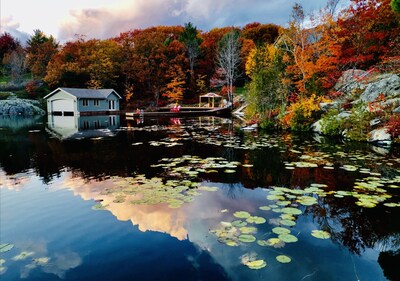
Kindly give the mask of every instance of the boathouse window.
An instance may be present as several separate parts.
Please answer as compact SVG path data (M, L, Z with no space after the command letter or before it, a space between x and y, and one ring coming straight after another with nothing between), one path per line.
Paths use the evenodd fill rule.
M94 127L95 129L99 129L100 127L100 121L99 120L95 120L94 122L93 120Z
M64 116L74 116L74 112L70 111L64 111Z
M89 127L89 121L85 121L87 120L83 121L83 129L89 129L90 125Z
M87 99L83 99L82 101L82 105L85 106L89 106L89 100Z
M99 106L100 104L100 100L98 99L94 99L94 106Z

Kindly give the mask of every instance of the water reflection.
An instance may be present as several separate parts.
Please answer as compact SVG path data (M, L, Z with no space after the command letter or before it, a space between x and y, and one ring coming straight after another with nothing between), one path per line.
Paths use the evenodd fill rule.
M120 132L112 138L89 137L77 142L66 142L50 137L43 132L6 133L0 136L0 188L10 188L24 192L24 187L45 186L53 191L67 189L84 200L87 211L98 202L105 206L105 211L96 211L112 215L113 226L129 222L130 229L127 234L137 236L136 229L140 230L143 237L148 237L154 233L168 234L175 242L192 244L199 249L199 253L207 253L228 275L230 280L300 280L307 277L316 280L351 280L355 278L374 281L386 278L394 280L399 277L396 265L399 258L400 244L400 208L385 206L381 201L372 209L355 205L358 199L354 194L376 195L376 190L361 191L354 186L357 181L370 177L392 179L400 174L399 150L395 148L384 153L364 144L352 145L320 138L317 143L312 137L297 136L288 134L260 134L235 131L234 124L224 119L194 119L163 120L146 120L140 124L124 122L109 130ZM152 167L162 159L179 158L183 155L199 155L201 160L190 158L189 164L196 165L207 157L224 157L226 162L237 161L241 163L232 174L221 169L217 172L199 172L194 181L219 189L215 193L192 189L201 194L177 209L171 208L166 204L133 204L134 198L124 194L124 200L115 200L118 193L124 191L125 180L139 173L150 179L154 177L171 178L171 171L164 165ZM296 225L290 228L300 242L278 248L263 248L255 243L232 248L221 242L209 231L218 227L222 221L231 222L235 211L245 211L257 216L263 216L268 222L258 227L257 239L266 239L272 236L271 228L280 224L279 212L261 211L258 207L281 202L268 202L266 198L276 186L287 187L299 193L313 183L324 184L324 194L311 193L306 196L315 196L317 204L303 207L295 198L287 201L304 212L294 220ZM57 133L61 139L82 138L85 130L75 132L81 122L77 119L53 120L53 127L62 128ZM255 253L269 262L267 270L252 271L241 264L240 257L249 253ZM399 203L399 189L389 187L390 183L384 183L379 188L386 189L385 193L390 195L384 203ZM332 238L325 241L316 240L309 234L315 229L327 230ZM275 259L277 254L288 254L294 262L282 266ZM75 261L69 265L74 267L83 255L60 257L60 261L64 259ZM191 254L187 259L195 269L199 261L198 256ZM61 278L65 275L53 268L43 267L43 271L53 273ZM16 138L26 151L19 152L13 144ZM98 225L104 223L91 213L89 217ZM336 191L349 192L351 196L340 196ZM181 170L182 179L188 179L185 170ZM95 124L94 119L89 119L89 124ZM51 260L58 261L54 253ZM344 169L347 164L351 171ZM41 180L31 180L36 176ZM108 193L111 188L115 194Z
M48 115L48 131L55 136L63 140L72 139L94 138L97 137L111 137L115 136L117 130L120 126L120 115L109 115L101 116L103 115L89 116L64 116Z
M41 122L42 116L34 115L36 116L28 116L30 117L24 116L5 116L1 115L0 118L0 131L6 129L13 130L11 131L16 131L24 128L28 128L33 126Z

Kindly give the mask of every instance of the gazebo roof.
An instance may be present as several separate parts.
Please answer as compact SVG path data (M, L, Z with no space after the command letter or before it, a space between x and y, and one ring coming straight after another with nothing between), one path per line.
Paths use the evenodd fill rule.
M201 97L216 98L221 98L223 97L215 93L211 93L212 92L199 96Z

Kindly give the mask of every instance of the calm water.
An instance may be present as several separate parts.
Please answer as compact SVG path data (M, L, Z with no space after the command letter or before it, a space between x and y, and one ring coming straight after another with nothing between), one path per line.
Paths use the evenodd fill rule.
M101 117L58 119L0 117L0 280L219 280L295 280L299 281L322 280L400 280L400 148L385 149L363 144L348 144L316 137L285 134L265 134L242 130L235 120L214 118L127 120L123 117Z

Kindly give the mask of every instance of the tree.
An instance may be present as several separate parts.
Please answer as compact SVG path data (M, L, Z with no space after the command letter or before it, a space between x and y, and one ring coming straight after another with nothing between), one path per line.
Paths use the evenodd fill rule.
M398 13L400 13L400 0L391 0L391 6L393 10L394 11Z
M278 37L279 35L279 31L280 27L276 25L272 24L262 24L255 22L256 23L251 23L246 25L242 30L242 37L246 39L252 40L257 46L261 46L265 44L273 44Z
M284 73L284 66L282 63L282 57L278 48L273 45L267 45L254 49L250 54L246 64L246 73L251 78L251 82L248 85L248 91L246 99L248 106L245 112L253 118L255 117L260 121L262 125L267 126L273 125L272 115L274 111L277 112L280 106L284 106L286 102L286 91L284 83L282 83L282 73Z
M7 53L10 53L17 49L19 46L20 48L20 43L8 33L6 32L0 35L0 62L1 66L0 71L2 71L3 61L4 58Z
M388 57L396 57L400 56L400 13L394 13L390 6L390 0L352 0L351 6L346 11L344 16L338 19L339 31L339 36L343 38L343 42L341 45L341 50L340 63L343 68L352 68L369 69Z
M179 102L183 100L183 95L184 89L183 85L185 84L185 81L181 81L179 77L175 77L168 83L166 87L166 92L162 95L169 99L169 101L178 103Z
M48 65L45 80L51 87L61 86L68 87L85 87L96 88L107 87L114 88L118 86L117 79L119 76L120 68L119 66L122 59L120 53L120 46L114 40L99 40L95 39L87 41L82 38L78 38L77 40L66 43L63 47L57 54L53 56Z
M228 88L228 98L233 107L233 85L237 78L239 77L238 68L240 65L240 50L239 35L239 31L234 30L223 36L219 44L219 50L217 58L217 63L223 74L225 82L225 84Z
M21 46L19 46L14 50L10 52L6 53L3 59L4 66L14 82L16 83L20 83L24 74L26 70L26 59L25 52Z
M27 44L27 64L34 78L39 79L43 79L46 75L47 66L53 55L57 53L59 45L58 44L53 36L46 36L42 31L37 29L38 30L34 30L34 34L28 39Z
M179 41L183 43L185 45L186 51L188 57L190 70L191 79L193 79L194 75L194 67L197 57L199 56L200 50L201 39L198 36L198 32L197 28L193 26L191 22L185 23L185 27L183 31L179 36Z

